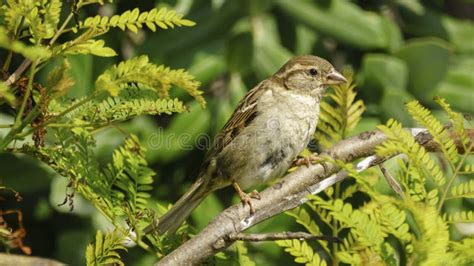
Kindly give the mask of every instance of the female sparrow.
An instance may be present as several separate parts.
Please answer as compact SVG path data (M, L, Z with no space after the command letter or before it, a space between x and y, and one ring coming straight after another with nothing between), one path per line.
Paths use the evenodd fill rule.
M321 99L328 85L345 83L346 79L326 60L312 55L293 57L279 70L271 77L261 82L246 94L231 117L216 137L212 146L208 153L199 173L197 180L185 194L176 202L172 208L159 219L157 225L151 225L145 229L145 233L155 228L161 235L166 232L173 233L207 195L213 191L232 184L238 193L242 202L249 205L251 214L255 211L251 202L251 197L259 197L255 191L249 195L241 190L267 182L284 174L297 156L308 144L315 131L318 120Z

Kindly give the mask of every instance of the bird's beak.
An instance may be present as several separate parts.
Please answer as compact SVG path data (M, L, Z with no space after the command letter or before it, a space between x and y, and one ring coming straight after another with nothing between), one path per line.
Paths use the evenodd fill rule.
M325 84L327 85L338 84L346 83L347 81L345 77L340 73L334 70L333 70L326 76L326 80Z

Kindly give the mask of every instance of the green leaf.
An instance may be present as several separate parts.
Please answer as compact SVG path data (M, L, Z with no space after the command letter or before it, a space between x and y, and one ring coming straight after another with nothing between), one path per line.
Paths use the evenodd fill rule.
M459 185L452 187L451 192L451 196L450 194L449 198L474 198L474 180L470 180L459 184Z
M235 35L230 38L227 44L227 63L229 71L236 72L245 73L250 70L250 66L249 62L251 62L253 57L253 40L252 35L248 32L244 32Z
M67 57L71 65L71 69L70 72L73 79L75 81L75 85L68 91L67 96L77 98L86 96L94 90L93 76L94 62L93 57L86 55L75 55Z
M45 27L52 33L56 32L58 23L59 23L60 19L61 12L62 2L61 0L49 0L51 1L47 1L47 3L44 7L44 11L45 13L44 17Z
M64 95L72 86L74 86L75 82L70 75L70 69L71 67L69 61L66 59L64 59L63 64L53 69L48 75L46 83L48 89L53 95L60 96Z
M453 44L457 53L469 53L470 55L474 54L474 46L472 45L474 42L474 23L469 20L461 20L454 18L450 16L442 16L442 23L448 33L448 37L449 41Z
M440 39L432 38L427 39L420 39L411 41L399 50L397 54L406 64L409 71L408 89L413 95L422 100L429 102L433 98L436 87L444 78L448 69L451 51L449 44Z
M364 85L372 89L391 87L396 89L405 90L408 78L408 71L407 66L404 61L396 57L385 54L368 54L364 56L362 63L362 73L364 77Z
M194 76L201 82L203 86L204 86L213 81L219 76L223 74L226 70L226 62L223 56L207 53L201 52L195 56L195 59L188 69L189 73Z
M316 33L310 28L302 24L297 24L296 27L295 54L299 55L310 54L311 54L314 46L318 40L318 38L317 33Z
M84 22L80 22L79 28L101 28L106 29L110 27L117 27L123 30L127 29L135 33L145 25L152 31L156 31L156 26L163 29L174 28L174 26L194 26L195 22L181 18L184 16L173 10L168 10L165 8L158 9L154 8L149 11L141 12L136 8L131 11L129 9L122 14L109 17L96 15L98 16L87 18Z
M122 261L118 252L120 250L127 250L122 243L124 238L123 234L119 232L119 230L104 234L99 230L98 230L95 237L95 243L89 244L86 250L86 258L87 266L104 265L112 265L110 264L124 265Z
M200 83L195 80L193 76L183 69L174 70L162 65L158 66L150 62L148 57L144 55L122 62L112 67L99 76L96 81L96 86L98 90L106 91L112 96L116 96L131 83L137 83L155 89L158 94L164 98L169 97L169 92L173 85L182 89L192 96L204 107L206 103L204 97L202 96L203 92L199 90Z
M391 19L387 17L383 16L380 17L381 23L381 25L383 29L383 32L386 36L387 41L388 45L387 50L391 53L392 53L400 49L404 42L401 30L399 26Z
M295 240L279 240L274 242L279 246L284 247L285 252L289 253L293 256L296 263L309 265L313 265L320 266L327 265L325 261L321 259L318 253L314 252L311 246L308 245L306 241L302 241L294 239Z
M450 250L453 255L454 260L452 262L453 264L458 265L472 265L474 262L474 256L472 256L472 250L474 250L474 237L470 236L472 237L467 237L463 239L460 241L450 241Z
M104 47L105 43L104 40L88 40L69 47L64 51L64 54L91 54L96 56L105 57L112 57L117 55L115 51L111 48L107 47Z
M398 88L386 87L380 105L383 109L382 108L383 116L383 120L387 120L393 118L397 120L402 122L405 126L409 126L413 124L411 117L403 108L399 108L409 101L413 99L413 96L407 92L399 89Z
M472 112L472 104L474 101L474 93L472 93L474 86L474 69L474 56L463 55L454 57L450 66L446 77L436 89L435 94L447 100L454 108L468 112Z
M147 147L151 160L157 160L163 162L168 162L175 159L192 150L199 140L200 145L199 149L204 149L209 147L210 143L210 139L204 134L208 129L210 125L208 122L210 119L211 115L208 110L199 108L196 104L191 104L189 113L180 114L174 118L166 129L160 129L152 136L147 140Z
M385 32L389 27L393 32L396 27L388 26L391 22L383 19L375 13L362 10L355 4L348 1L338 0L329 1L324 3L318 4L308 1L289 1L281 0L276 3L281 9L295 19L324 34L332 37L342 42L356 47L362 49L387 48L390 46L389 36L394 34L386 34Z
M18 53L29 59L34 60L47 58L51 55L51 51L47 48L38 44L34 46L28 46L22 42L15 40L11 40L7 33L6 29L2 26L0 26L0 47L5 49L10 50L15 53Z
M14 105L15 97L11 90L4 82L0 82L0 105L4 99L8 104L13 105Z

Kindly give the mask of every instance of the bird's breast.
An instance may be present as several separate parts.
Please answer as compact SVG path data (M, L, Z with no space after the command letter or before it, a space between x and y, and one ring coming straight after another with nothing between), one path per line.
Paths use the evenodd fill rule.
M284 174L298 154L306 147L315 130L319 111L319 103L316 99L299 95L285 95L285 97L276 97L262 98L257 107L258 114L254 119L232 142L222 154L222 159L220 165L224 167L223 172L229 178L235 179L244 188L259 185Z

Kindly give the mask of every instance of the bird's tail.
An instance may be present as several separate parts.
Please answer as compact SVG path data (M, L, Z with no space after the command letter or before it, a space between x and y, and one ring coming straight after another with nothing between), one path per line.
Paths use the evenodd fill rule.
M179 227L189 216L192 212L201 202L210 191L207 190L205 182L203 176L197 180L185 194L173 205L171 209L166 212L163 216L158 219L158 224L155 226L151 225L145 229L145 232L148 232L154 229L157 230L160 235L166 232L170 233L174 233Z

